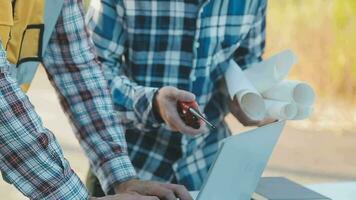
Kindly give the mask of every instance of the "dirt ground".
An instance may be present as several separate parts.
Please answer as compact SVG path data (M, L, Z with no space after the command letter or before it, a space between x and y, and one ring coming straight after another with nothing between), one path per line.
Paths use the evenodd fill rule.
M298 128L298 122L293 122L292 124L288 124L275 150L265 171L264 176L283 176L304 184L317 183L347 181L356 181L356 147L355 143L356 139L356 131L350 131L346 134L334 133L334 132L301 128ZM64 154L69 161L72 167L84 181L88 167L88 162L81 149L75 137L65 116L59 106L57 98L42 69L41 69L36 78L29 92L29 96L39 114L42 118L46 127L53 131L64 150ZM14 200L27 199L13 187L0 180L0 199ZM233 131L237 133L245 129L235 120L231 117L227 118Z

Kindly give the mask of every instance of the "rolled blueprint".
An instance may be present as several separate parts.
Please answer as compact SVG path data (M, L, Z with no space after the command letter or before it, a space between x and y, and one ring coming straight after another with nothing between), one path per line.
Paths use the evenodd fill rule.
M305 119L309 117L310 117L313 112L313 107L303 106L298 106L298 110L297 115L292 119L294 120L298 120Z
M242 110L250 119L255 120L260 120L264 118L266 113L266 109L264 101L262 97L250 82L235 61L231 59L227 70L225 76L228 91L232 100L235 96Z
M293 64L297 63L297 59L294 53L290 50L285 50L280 53L275 55L268 59L251 65L247 70L243 70L247 77L257 90L257 91L261 93L271 88L287 76Z
M313 88L309 85L308 84L303 82L297 81L284 80L263 93L262 92L262 96L268 99L272 99L274 100L292 102L298 104L302 106L311 106L314 102L315 98L315 94Z
M269 100L265 100L266 107L267 111L267 116L273 118L285 120L292 119L297 115L298 109L297 105L292 103L280 101Z

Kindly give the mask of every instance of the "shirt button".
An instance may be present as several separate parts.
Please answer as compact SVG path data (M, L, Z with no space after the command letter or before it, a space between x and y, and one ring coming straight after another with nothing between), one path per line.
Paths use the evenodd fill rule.
M199 42L194 42L194 46L195 48L199 48L200 44Z

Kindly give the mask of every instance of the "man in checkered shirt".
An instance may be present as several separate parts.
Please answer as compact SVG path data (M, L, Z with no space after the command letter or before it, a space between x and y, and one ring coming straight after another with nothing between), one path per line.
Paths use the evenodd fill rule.
M119 118L124 119L129 155L141 179L154 180L183 184L190 190L199 190L218 149L219 141L231 134L223 119L230 110L229 104L233 109L233 114L245 125L255 125L259 123L249 120L236 103L232 103L228 95L224 77L229 62L232 58L243 70L250 64L261 60L265 45L265 22L266 0L261 0L92 0L87 16L87 21L92 32L92 37L106 76ZM196 100L210 122L216 125L217 129L212 130L203 125L200 129L194 129L185 125L179 117L176 108L177 100ZM97 186L89 185L95 193L100 193ZM92 185L95 180L89 174L88 180Z

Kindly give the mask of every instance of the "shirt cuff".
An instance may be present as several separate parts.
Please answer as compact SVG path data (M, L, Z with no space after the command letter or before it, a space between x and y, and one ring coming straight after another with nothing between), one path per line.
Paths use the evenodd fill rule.
M63 180L63 183L60 184L60 187L53 192L49 195L45 197L37 198L39 199L48 200L69 199L74 200L78 200L89 199L89 194L85 187L77 175L73 172L71 172L71 174L66 176Z
M1 41L0 39L0 72L8 71L7 70L7 69L9 65L9 62L8 64L6 53L2 46Z
M117 157L106 162L98 168L96 174L101 184L102 188L107 195L114 185L120 183L136 178L136 172L128 156L127 155L123 155L118 157Z
M146 127L142 127L143 129L147 127L158 128L163 122L158 118L157 118L156 114L153 109L153 99L155 95L155 93L160 89L156 88L146 87L142 87L139 92L137 90L134 102L134 108L135 114L139 116L141 123Z

